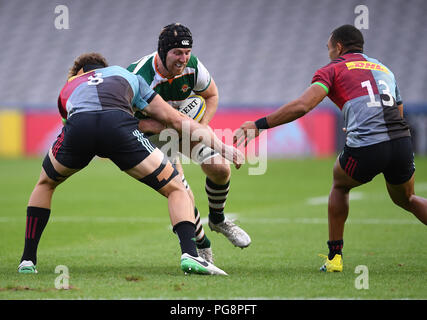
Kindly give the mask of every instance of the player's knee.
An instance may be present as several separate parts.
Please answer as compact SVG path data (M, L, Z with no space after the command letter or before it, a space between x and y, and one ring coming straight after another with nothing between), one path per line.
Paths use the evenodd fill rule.
M218 184L223 184L229 181L231 174L230 166L228 164L222 163L220 164L213 164L205 165L203 168L209 179Z
M179 193L183 195L185 197L189 196L188 191L185 187L180 181L179 177L176 177L168 182L168 183L158 190L159 194L160 193L167 198L173 193Z
M55 188L57 183L51 179L45 174L42 173L38 181L37 182L36 187L42 187L46 189L53 189Z
M405 193L403 193L396 196L391 197L393 203L402 208L406 210L409 210L411 205L411 202L413 194Z
M332 191L334 191L346 194L347 193L349 193L352 188L352 187L347 184L342 182L343 181L336 180L334 179L332 186Z

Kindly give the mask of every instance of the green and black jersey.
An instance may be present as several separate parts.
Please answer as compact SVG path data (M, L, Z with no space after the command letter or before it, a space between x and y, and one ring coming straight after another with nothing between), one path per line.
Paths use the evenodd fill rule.
M181 74L169 79L163 76L156 68L156 59L159 59L157 52L152 53L152 54L145 56L128 66L127 70L143 77L151 88L159 94L167 102L174 107L178 108L182 101L192 94L204 91L209 87L211 81L211 77L208 71L195 55L192 54L185 69Z

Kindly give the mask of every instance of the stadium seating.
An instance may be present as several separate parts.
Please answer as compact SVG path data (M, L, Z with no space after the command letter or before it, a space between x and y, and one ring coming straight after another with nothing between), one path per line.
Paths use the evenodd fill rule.
M194 51L211 72L220 90L220 104L225 107L238 106L251 107L274 106L294 98L309 84L314 71L328 62L326 41L332 29L344 23L353 24L356 16L354 9L361 1L319 0L269 0L265 1L245 0L182 0L178 2L173 0L116 1L112 0L92 1L78 0L50 1L41 0L35 1L15 0L11 1L0 1L0 36L1 50L0 105L31 106L35 108L54 108L59 91L65 80L67 72L74 58L83 52L98 51L104 54L110 63L125 66L142 56L156 50L157 37L161 27L172 22L181 22L192 29L194 40ZM367 54L378 58L396 73L405 102L427 102L427 25L424 20L427 15L427 2L423 0L402 1L398 0L380 1L368 0L362 2L369 7L369 30L363 30L366 41L365 50ZM61 3L69 8L69 30L55 28L55 7Z

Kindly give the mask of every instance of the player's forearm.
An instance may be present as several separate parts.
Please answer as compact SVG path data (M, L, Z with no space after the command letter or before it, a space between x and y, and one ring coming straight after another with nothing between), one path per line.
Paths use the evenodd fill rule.
M161 132L162 130L166 128L166 126L160 122L153 119L144 119L139 121L139 130L144 133L150 133L157 134Z
M272 113L266 116L267 123L270 128L278 126L287 123L291 122L303 116L311 110L306 104L301 101L302 100L297 99L281 107Z
M205 99L206 105L206 110L204 115L200 123L207 126L215 114L218 106L219 96L218 89L215 82L213 78L211 78L211 81L208 88L202 92L200 92L200 95Z
M204 115L201 121L199 122L203 125L208 125L210 121L211 121L215 114L218 106L218 100L219 100L217 95L205 99L206 105L206 110Z
M208 146L209 146L217 151L220 151L222 147L222 142L214 133L208 126L203 125L184 116L180 114L179 117L171 121L168 125L177 131L181 137L184 135L191 137L191 141L195 141L202 142Z
M170 122L170 126L178 132L181 137L185 136L190 137L192 142L194 141L203 143L205 145L210 147L219 153L223 157L231 162L236 163L234 164L240 163L244 160L244 156L237 150L233 147L225 144L216 136L212 129L208 126L202 125L197 122L187 118L183 114L180 120L177 118Z
M298 98L284 105L274 112L268 115L261 124L261 127L259 126L260 122L257 122L257 129L265 129L278 126L287 123L291 122L303 116L314 108L326 97L327 93L322 87L317 85L313 85L306 89L302 95Z

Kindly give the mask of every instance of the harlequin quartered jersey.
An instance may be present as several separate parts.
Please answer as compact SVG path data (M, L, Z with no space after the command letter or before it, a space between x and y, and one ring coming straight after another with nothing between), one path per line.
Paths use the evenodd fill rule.
M318 70L313 77L311 85L319 85L325 89L329 98L343 111L347 136L346 144L350 147L358 147L370 145L402 137L410 136L409 128L405 120L401 117L397 105L403 104L393 72L379 61L369 57L362 53L351 52L343 55Z
M192 54L185 69L181 74L169 79L165 77L157 70L156 63L159 58L157 52L153 52L152 54L145 56L128 66L127 70L143 77L154 91L156 91L167 102L177 109L183 101L194 92L197 93L202 92L208 88L211 81L211 77L207 69L199 60L196 56Z
M135 75L123 68L118 66L112 66L104 68L96 69L77 76L71 77L67 82L61 91L58 100L58 106L61 116L66 119L76 113L82 112L106 110L116 109L121 110L133 115L135 108L142 110L149 104L156 94L142 77Z

